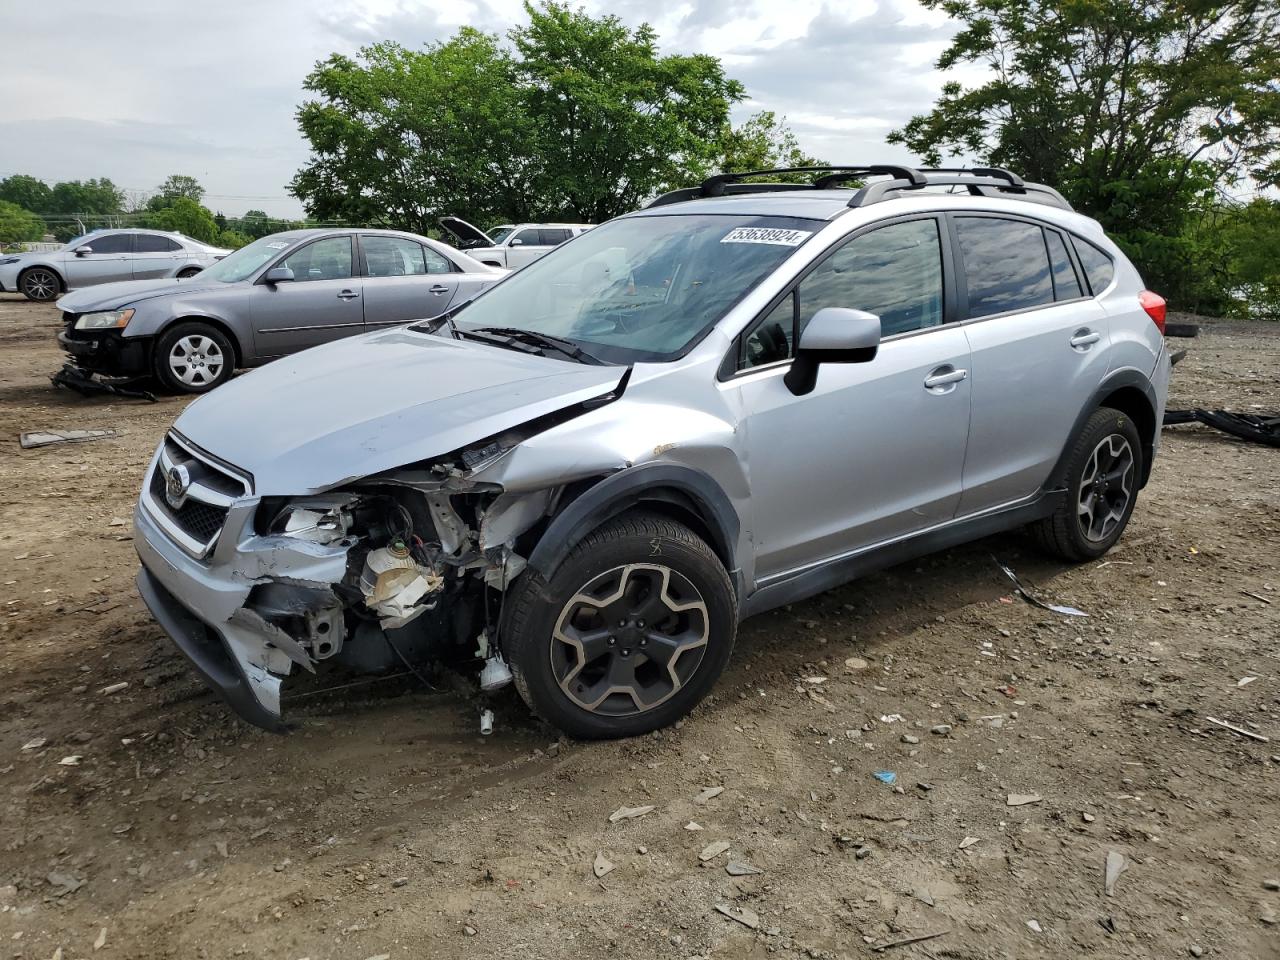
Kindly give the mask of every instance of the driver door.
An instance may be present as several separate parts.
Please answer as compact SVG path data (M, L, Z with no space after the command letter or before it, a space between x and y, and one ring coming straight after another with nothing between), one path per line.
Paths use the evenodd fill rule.
M263 357L281 356L360 332L365 324L361 278L356 275L351 235L343 235L316 240L295 249L273 266L292 269L295 279L272 284L259 281L252 287L252 314L256 347Z
M133 253L134 233L102 233L86 236L77 249L90 248L92 252L81 255L72 250L64 262L69 289L109 282L133 279Z
M738 339L737 371L720 387L735 396L745 437L753 517L757 580L776 577L953 519L960 499L970 411L969 346L960 325L945 323L945 292L949 259L942 220L930 216L900 220L856 234L817 264L796 286ZM827 306L866 310L881 317L883 340L871 362L822 364L812 394L794 396L783 381L801 331L816 311Z

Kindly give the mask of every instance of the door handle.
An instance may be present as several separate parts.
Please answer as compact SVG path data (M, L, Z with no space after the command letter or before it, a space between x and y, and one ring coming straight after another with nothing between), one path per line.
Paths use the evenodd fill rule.
M1080 350L1088 349L1093 344L1097 342L1101 339L1100 333L1090 330L1087 328L1082 328L1075 333L1069 341L1072 348Z
M336 294L339 299L350 300L359 297L360 294L349 289L345 289Z
M436 284L429 288L430 292L437 295L443 294L448 292L450 288L447 286L440 284Z
M926 389L936 393L945 393L951 391L943 388L950 387L954 390L954 385L966 379L968 374L967 370L954 368L949 365L945 365L934 370L923 382Z

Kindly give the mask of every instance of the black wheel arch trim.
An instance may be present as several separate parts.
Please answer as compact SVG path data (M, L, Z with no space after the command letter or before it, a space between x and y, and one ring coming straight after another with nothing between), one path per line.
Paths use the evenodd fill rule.
M566 505L552 520L528 558L528 566L545 578L549 578L577 544L597 527L629 509L648 503L666 504L693 510L705 527L710 539L709 545L727 568L738 596L742 595L740 571L734 561L741 527L739 517L727 495L709 475L694 467L671 463L648 463L624 469L604 478Z
M1155 422L1156 412L1159 406L1155 389L1148 376L1135 368L1122 368L1108 374L1095 391L1090 400L1078 414L1063 450L1046 483L1046 489L1059 489L1065 482L1068 456L1089 419L1096 410L1107 405L1105 401L1118 391L1127 389L1139 391L1146 400L1151 423L1151 430L1147 431L1144 425L1138 423L1143 455L1142 474L1140 480L1140 488L1145 486L1151 473L1155 431L1160 427Z

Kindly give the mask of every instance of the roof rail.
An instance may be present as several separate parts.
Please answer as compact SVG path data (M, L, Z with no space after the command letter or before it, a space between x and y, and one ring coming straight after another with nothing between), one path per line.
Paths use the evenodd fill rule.
M1070 204L1053 188L1041 184L1024 182L1016 173L998 167L946 168L915 168L892 163L860 166L809 166L715 174L695 187L680 188L661 195L649 204L650 208L696 199L733 195L831 188L845 182L870 176L882 176L890 178L861 186L848 203L849 207L861 207L885 200L901 191L941 186L960 186L977 196L1013 196L1070 210ZM825 174L811 183L744 183L749 178L796 173Z

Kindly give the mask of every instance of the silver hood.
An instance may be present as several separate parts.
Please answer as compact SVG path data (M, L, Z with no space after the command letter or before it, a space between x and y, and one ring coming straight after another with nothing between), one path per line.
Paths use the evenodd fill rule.
M259 496L301 495L326 490L347 481L448 453L536 418L609 392L620 382L626 367L589 366L398 328L334 342L288 357L235 379L191 404L175 423L176 430L199 447L254 476L254 492Z
M211 281L201 282L198 274L195 278L181 280L173 278L146 280L132 280L101 284L87 287L70 292L57 301L57 307L64 312L77 313L115 309L160 297L181 294L186 295L198 292L235 289L240 285Z

